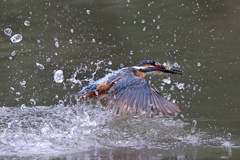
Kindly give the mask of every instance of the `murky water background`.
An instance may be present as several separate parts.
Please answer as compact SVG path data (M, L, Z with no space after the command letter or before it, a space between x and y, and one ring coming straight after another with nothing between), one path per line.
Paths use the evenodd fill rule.
M187 1L136 1L132 0L120 1L50 1L46 0L42 1L7 1L3 0L0 5L1 20L0 29L0 82L0 158L16 158L22 157L30 159L34 157L42 158L91 159L177 159L240 159L240 152L239 100L240 90L239 58L240 38L240 5L237 0ZM102 77L110 71L125 66L131 66L144 59L155 59L162 63L168 61L175 62L186 73L182 76L170 75L148 77L149 81L168 98L177 102L182 107L183 113L179 117L173 118L134 116L113 117L111 111L104 110L99 105L92 102L78 106L70 101L70 96L92 81Z

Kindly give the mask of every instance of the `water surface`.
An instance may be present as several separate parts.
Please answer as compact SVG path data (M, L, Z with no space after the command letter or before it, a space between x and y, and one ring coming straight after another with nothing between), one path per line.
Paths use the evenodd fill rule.
M0 54L0 102L1 110L0 131L0 156L5 157L24 157L30 159L34 156L49 158L114 159L163 159L167 158L180 159L239 159L240 128L239 105L240 101L238 97L240 85L239 62L239 24L240 10L237 1L233 0L225 1L221 0L203 1L140 1L129 0L125 1L62 1L28 1L3 1L0 6L1 19ZM181 107L183 112L179 117L173 118L134 116L113 117L111 111L105 111L93 101L85 105L76 106L70 102L70 95L76 92L90 82L102 77L110 71L126 66L131 66L144 59L154 59L162 63L168 60L175 63L186 73L182 76L170 75L147 77L152 85L168 98L177 102Z

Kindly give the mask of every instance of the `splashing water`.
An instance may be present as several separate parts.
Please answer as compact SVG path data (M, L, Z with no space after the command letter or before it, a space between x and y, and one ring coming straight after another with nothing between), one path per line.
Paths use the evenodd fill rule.
M0 155L16 155L20 156L41 155L48 155L74 153L88 151L94 147L102 148L109 147L127 147L139 149L147 147L148 148L156 148L169 149L175 146L184 146L190 144L206 145L208 142L206 141L207 135L198 132L196 136L193 128L196 124L193 120L193 126L188 125L180 120L174 120L173 118L161 117L160 116L151 118L144 116L131 116L127 115L118 117L113 117L113 112L108 110L104 110L98 105L88 104L83 104L79 107L75 106L64 106L63 101L59 100L59 104L51 107L47 106L42 106L28 107L23 103L20 108L10 107L4 107L0 108L0 114L1 118L0 125ZM209 138L208 141L212 143L222 143L224 139L217 138L213 139ZM193 141L194 136L197 137L197 141ZM191 128L191 134L186 128Z
M36 106L37 99L30 99L31 108L22 103L20 108L16 108L6 107L0 108L0 155L33 155L50 154L48 155L74 153L79 152L88 151L92 148L108 148L123 147L136 149L147 148L153 148L170 149L177 146L184 148L188 145L204 145L208 144L217 146L226 147L229 143L231 138L226 139L222 138L213 138L200 130L196 131L197 120L193 120L192 125L179 120L172 118L158 116L151 118L144 116L132 116L127 115L119 117L113 117L113 111L105 110L91 101L77 106L65 106L65 100L58 100L58 104L54 106ZM73 86L77 83L81 85L81 81L76 79L77 74L88 71L88 67L82 66L66 81L71 82ZM100 68L102 63L111 65L111 61L98 61L91 63L96 66L90 80L84 79L86 81L93 81L95 75ZM56 70L53 75L55 83L61 83L64 81L63 70ZM169 78L164 83L168 84L171 79ZM12 86L11 91L15 90ZM21 84L24 86L26 82Z
M191 134L194 134L196 130L197 121L195 120L193 120L192 123L191 130Z
M29 107L22 103L21 108L14 108L8 107L0 108L1 119L0 128L0 155L24 154L34 154L64 152L71 152L75 149L78 151L82 151L87 149L89 145L90 146L94 144L94 137L89 136L96 130L97 130L97 126L101 124L105 120L100 113L98 116L91 113L92 116L96 117L95 120L91 120L92 118L83 108L73 107L66 107L61 104L57 106L51 107L37 106L33 107L35 108ZM98 119L97 117L101 118L103 119ZM104 116L108 117L107 115Z

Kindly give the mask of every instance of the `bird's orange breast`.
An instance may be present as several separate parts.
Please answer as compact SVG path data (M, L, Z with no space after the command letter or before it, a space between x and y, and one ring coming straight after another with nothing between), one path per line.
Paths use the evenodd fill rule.
M139 70L136 70L135 75L136 76L141 77L143 77L147 74Z

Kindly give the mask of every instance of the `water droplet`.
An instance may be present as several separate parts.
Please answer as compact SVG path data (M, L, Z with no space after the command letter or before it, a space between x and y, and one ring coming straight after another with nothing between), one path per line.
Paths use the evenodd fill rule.
M171 98L171 94L169 94L164 97L168 100L172 99Z
M30 99L30 103L33 107L34 106L36 105L36 101L34 99Z
M5 30L4 28L4 32L7 36L11 36L12 32L12 29L8 28L6 28Z
M56 49L57 48L59 47L59 42L55 42Z
M157 25L157 29L159 30L160 29L160 25Z
M11 54L12 58L13 57L16 55L16 51L13 51Z
M73 41L71 40L73 39L69 39L69 42L71 45Z
M144 25L143 30L144 31L146 31L146 27Z
M20 85L23 86L25 86L26 82L24 79L21 81L20 80Z
M74 31L74 29L70 29L70 32L73 33Z
M51 58L46 58L46 61L49 62L51 61Z
M173 65L175 67L179 67L179 65L176 61Z
M59 43L57 38L54 38L55 43L55 47L58 48L59 48Z
M98 96L99 92L95 90L96 91L94 91L97 96Z
M177 88L180 89L184 89L184 83L176 83Z
M125 65L121 63L120 66L120 68L123 68L124 66Z
M197 66L200 67L201 65L200 61L199 63L198 61Z
M227 136L227 140L230 141L231 139L231 133L228 133Z
M210 33L214 31L215 29L214 28L209 31Z
M170 89L172 92L174 90L174 86L172 85Z
M36 66L41 70L44 70L45 67L43 67L45 66L41 64L36 62Z
M97 41L94 39L93 38L91 42L94 43Z
M181 119L182 118L184 118L186 117L182 114L180 114Z
M58 103L59 106L64 106L64 101L63 100L59 100Z
M169 78L163 79L163 82L167 84L170 84L171 82L170 76Z
M130 55L133 55L133 50L131 50L130 53Z
M110 61L107 63L110 65L112 65L112 62Z
M89 16L90 13L90 10L86 10L86 12Z
M64 77L63 72L62 70L58 70L54 72L54 81L57 83L62 83L64 81Z
M10 39L12 43L17 43L21 41L22 41L23 38L21 34L16 34L14 35L10 38Z
M26 20L25 22L24 20L24 25L26 26L30 26L30 21Z
M144 25L145 21L146 20L141 20L141 24L142 22Z
M22 108L20 109L24 111L26 109L26 105L24 104L22 104L20 108Z

